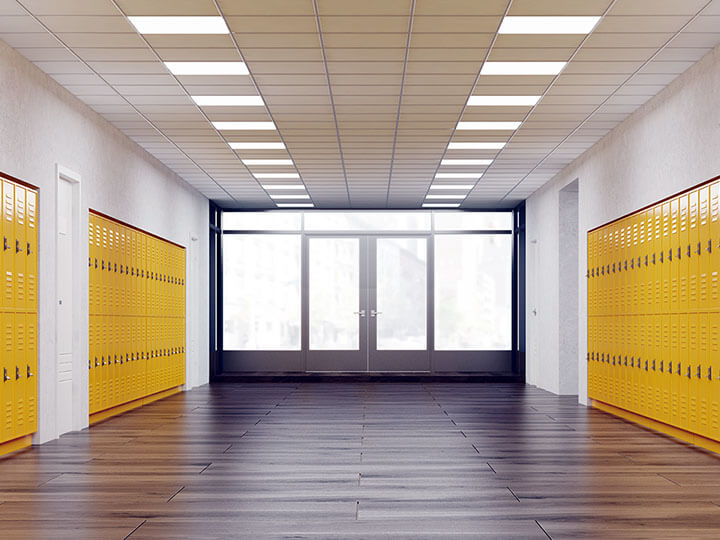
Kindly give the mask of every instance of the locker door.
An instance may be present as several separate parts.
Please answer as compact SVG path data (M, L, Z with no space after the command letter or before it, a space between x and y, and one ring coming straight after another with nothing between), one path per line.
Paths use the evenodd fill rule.
M688 293L687 308L691 311L698 309L698 282L699 264L700 258L698 253L699 241L699 194L697 190L688 193L688 240L685 255L687 256L688 288Z
M695 374L697 378L698 404L698 428L697 433L706 437L712 437L710 417L710 405L712 398L711 394L713 386L712 381L713 373L710 364L709 356L710 338L710 319L708 314L704 313L697 314L699 331L698 356L697 362L699 369Z
M709 437L720 442L720 312L714 312L708 315L709 321L709 354L708 358L709 368L709 373L712 377L707 390L709 397Z
M709 186L710 208L710 240L711 251L708 263L708 303L707 305L709 309L717 309L720 304L720 285L718 273L720 270L720 182L716 181Z
M660 252L661 292L660 313L670 313L670 262L668 255L671 248L671 221L670 202L664 202L662 206L663 227L661 244L658 248Z
M3 199L3 223L2 227L3 241L2 261L3 277L2 307L5 309L15 309L15 254L14 249L15 229L15 205L14 184L8 181L2 181Z
M712 244L710 230L710 187L706 186L698 189L698 199L699 197L698 235L696 248L697 260L697 297L695 308L701 310L707 310L712 308L709 299L709 276L711 269L709 265L712 248Z
M688 421L686 429L694 433L700 433L699 409L700 379L698 375L702 374L701 356L699 343L700 337L700 318L698 314L690 314L688 317L689 335L688 354L688 366L691 370L687 372L688 384Z
M27 404L26 399L27 393L27 387L24 369L27 347L27 332L26 323L22 314L14 314L14 327L13 366L13 372L10 377L14 380L14 387L15 400L13 422L13 432L14 438L27 434Z
M26 262L26 277L27 311L37 311L37 195L35 191L28 189L26 192L26 240L25 248Z
M686 314L678 314L678 330L679 356L678 360L680 371L680 375L678 379L679 415L679 420L677 426L683 429L690 430L689 403L689 381L692 375L692 366L690 365L689 350L689 333L690 329L688 315Z
M37 375L37 315L33 313L24 314L26 330L26 346L24 368L24 373L26 385L26 432L29 434L37 431L37 404L38 400Z
M670 308L672 313L678 313L680 305L680 284L681 260L678 255L682 255L680 247L681 242L680 233L680 200L676 198L670 201L671 209L671 250L668 255L670 270Z

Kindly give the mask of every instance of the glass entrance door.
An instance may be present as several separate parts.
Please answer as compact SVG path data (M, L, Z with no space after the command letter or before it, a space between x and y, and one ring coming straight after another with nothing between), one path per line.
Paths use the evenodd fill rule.
M428 237L408 237L324 237L310 236L307 240L307 273L308 279L306 300L307 326L307 371L404 372L430 371L428 338Z

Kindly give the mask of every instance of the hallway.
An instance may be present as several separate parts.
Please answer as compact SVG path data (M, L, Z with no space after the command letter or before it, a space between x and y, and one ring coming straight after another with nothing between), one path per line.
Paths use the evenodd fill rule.
M720 476L717 457L574 403L574 397L563 398L520 384L320 383L215 384L183 393L1 460L0 525L4 538L161 538L354 537L391 536L396 537L575 538L716 538L720 523Z

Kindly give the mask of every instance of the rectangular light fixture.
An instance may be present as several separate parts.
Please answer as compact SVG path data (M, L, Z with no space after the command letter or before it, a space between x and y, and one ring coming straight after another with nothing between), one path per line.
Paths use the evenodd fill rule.
M273 122L238 122L230 121L226 122L221 121L212 123L214 127L219 130L277 130Z
M481 69L481 75L556 75L561 72L567 62L486 62Z
M246 95L224 96L208 95L206 96L191 96L197 105L202 106L264 106L263 99L259 96Z
M480 166L492 164L493 159L442 159L441 165L448 166L471 166L476 165Z
M452 173L438 172L435 176L436 179L443 179L441 178L450 179L471 179L475 180L480 178L483 174L482 172L474 173Z
M130 22L140 34L230 34L229 30L222 16L127 16Z
M450 142L448 146L448 150L496 150L501 149L507 144L504 142Z
M299 179L300 177L297 172L291 173L254 173L255 178L262 179Z
M243 163L248 166L280 166L293 165L293 161L289 159L242 159Z
M277 194L269 193L271 198L280 200L291 199L306 200L310 199L310 196L306 194Z
M285 145L281 142L230 142L229 145L232 149L243 150L285 150Z
M600 20L600 16L507 16L503 20L497 34L589 34Z
M460 122L456 125L458 130L506 130L515 131L521 124L520 120L515 122Z
M424 208L458 208L460 205L460 203L423 203L422 206Z
M292 190L305 191L306 187L302 184L262 184L262 188L269 191L274 190L280 191L281 190Z
M469 190L473 188L475 184L433 184L430 186L430 190Z
M470 96L470 97L467 103L468 106L535 106L542 96L537 95L523 96L501 96L479 95Z
M238 61L234 62L164 62L169 71L175 75L248 75L248 71L244 62Z
M428 194L425 199L451 199L449 200L456 199L454 200L460 199L464 199L466 196L466 194Z
M278 203L275 205L279 208L313 208L315 204L311 203Z

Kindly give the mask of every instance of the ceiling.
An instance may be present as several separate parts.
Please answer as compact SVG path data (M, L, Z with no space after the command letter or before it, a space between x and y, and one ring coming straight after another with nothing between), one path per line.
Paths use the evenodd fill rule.
M0 0L0 37L208 197L227 207L274 208L277 204L309 203L292 197L306 193L316 208L419 208L430 193L448 196L438 202L459 203L462 208L511 207L522 201L720 42L720 0L156 0ZM223 16L231 34L139 34L127 17L144 15ZM559 16L601 16L591 34L497 34L505 16ZM246 62L248 75L173 75L163 62L212 61ZM484 62L569 62L558 75L480 75ZM469 96L542 95L535 106L466 106ZM260 107L198 106L190 95L261 96ZM438 178L432 191L429 187L438 173L478 175L461 181L474 187L460 196L441 185L454 179ZM217 130L214 121L273 122L278 130ZM522 122L517 130L455 130L458 122ZM451 142L506 142L501 150L447 149ZM286 150L231 149L229 142L283 142ZM268 183L304 183L299 191L287 190L285 199L270 198ZM488 166L441 165L441 159L492 159ZM247 160L291 159L288 165L259 165ZM299 180L266 178L275 173L299 176Z

